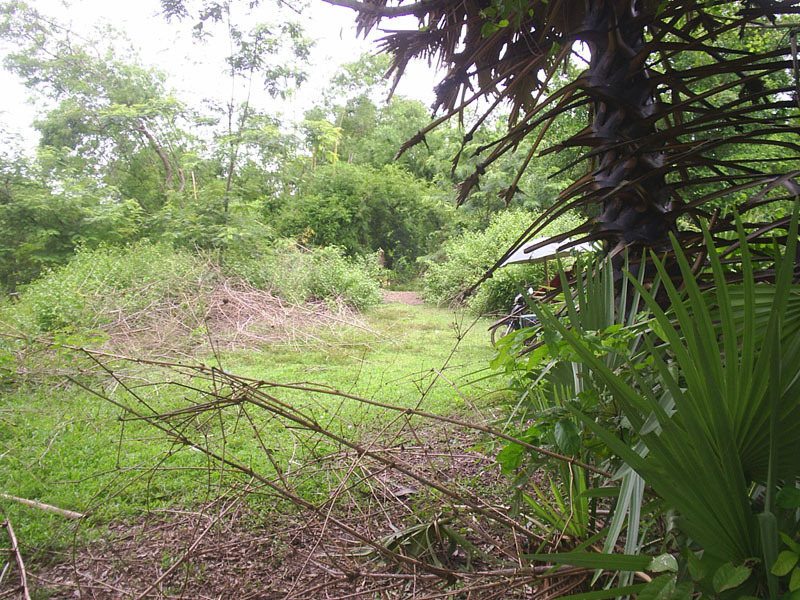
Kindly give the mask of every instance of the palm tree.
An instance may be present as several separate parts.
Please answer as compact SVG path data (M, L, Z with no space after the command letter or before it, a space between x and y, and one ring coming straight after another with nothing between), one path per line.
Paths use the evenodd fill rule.
M458 199L461 204L480 181L481 176L498 157L517 148L524 137L534 136L535 142L519 173L502 194L508 203L517 192L520 175L537 154L577 147L585 149L576 162L583 165L582 174L560 195L557 201L518 241L523 244L551 219L569 209L582 208L590 218L582 226L549 242L572 238L574 243L601 238L613 256L624 250L667 249L669 232L676 233L685 251L701 265L704 250L694 222L703 218L723 251L733 256L733 212L742 214L750 242L758 243L788 223L786 204L798 201L800 186L793 179L800 174L800 89L796 38L800 26L787 21L800 12L799 1L721 2L717 0L424 0L389 5L386 0L324 0L356 10L359 30L366 32L385 20L411 15L418 19L418 27L389 32L381 41L382 50L394 55L390 73L399 78L411 58L435 59L447 72L437 87L434 108L444 114L403 146L401 152L421 141L432 128L483 98L490 102L463 142L469 142L475 129L503 102L510 104L509 126L506 135L480 150L481 159L475 171L459 185ZM538 148L547 128L565 114L584 110L588 116L586 127L551 148ZM586 65L574 78L560 76L577 63ZM771 279L773 270L766 268L757 276Z

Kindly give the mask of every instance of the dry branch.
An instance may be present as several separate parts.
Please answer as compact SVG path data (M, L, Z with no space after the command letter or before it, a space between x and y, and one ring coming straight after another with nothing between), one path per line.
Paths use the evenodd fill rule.
M31 600L28 586L26 569L13 528L9 519L6 519L4 525L10 538L11 544L11 551L17 564L20 574L20 588L22 592L24 600Z
M33 500L22 498L4 493L0 493L0 498L9 500L44 511L54 513L72 519L81 519L85 517L84 514L69 510L60 508L52 505Z

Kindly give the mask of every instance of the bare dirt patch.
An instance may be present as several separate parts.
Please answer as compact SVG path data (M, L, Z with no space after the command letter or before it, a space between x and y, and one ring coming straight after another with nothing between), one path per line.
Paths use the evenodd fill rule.
M419 293L415 291L404 291L384 290L383 294L384 302L389 303L400 303L410 305L422 305L423 301Z

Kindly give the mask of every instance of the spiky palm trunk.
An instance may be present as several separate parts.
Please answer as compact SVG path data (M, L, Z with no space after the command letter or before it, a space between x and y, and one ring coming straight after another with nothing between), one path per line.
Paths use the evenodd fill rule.
M623 245L630 246L652 245L665 242L674 221L668 210L670 198L669 187L662 172L664 153L658 146L655 123L650 119L655 109L654 95L651 80L646 71L644 57L644 19L634 10L634 1L586 0L585 19L578 34L588 44L591 55L589 68L578 83L592 100L592 123L590 132L583 141L595 155L590 194L601 200L602 210L596 220L598 229L613 246Z

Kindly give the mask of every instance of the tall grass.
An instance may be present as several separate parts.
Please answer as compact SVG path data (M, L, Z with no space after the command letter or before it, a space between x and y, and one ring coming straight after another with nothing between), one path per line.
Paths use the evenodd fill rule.
M187 297L199 298L212 284L216 274L201 257L162 243L140 242L127 247L104 247L80 250L68 264L50 271L23 289L19 301L6 308L4 316L30 331L79 330L100 328L114 321L121 314L133 314L146 309L155 303L167 302L174 303L179 307ZM195 311L202 312L202 307L192 307Z

